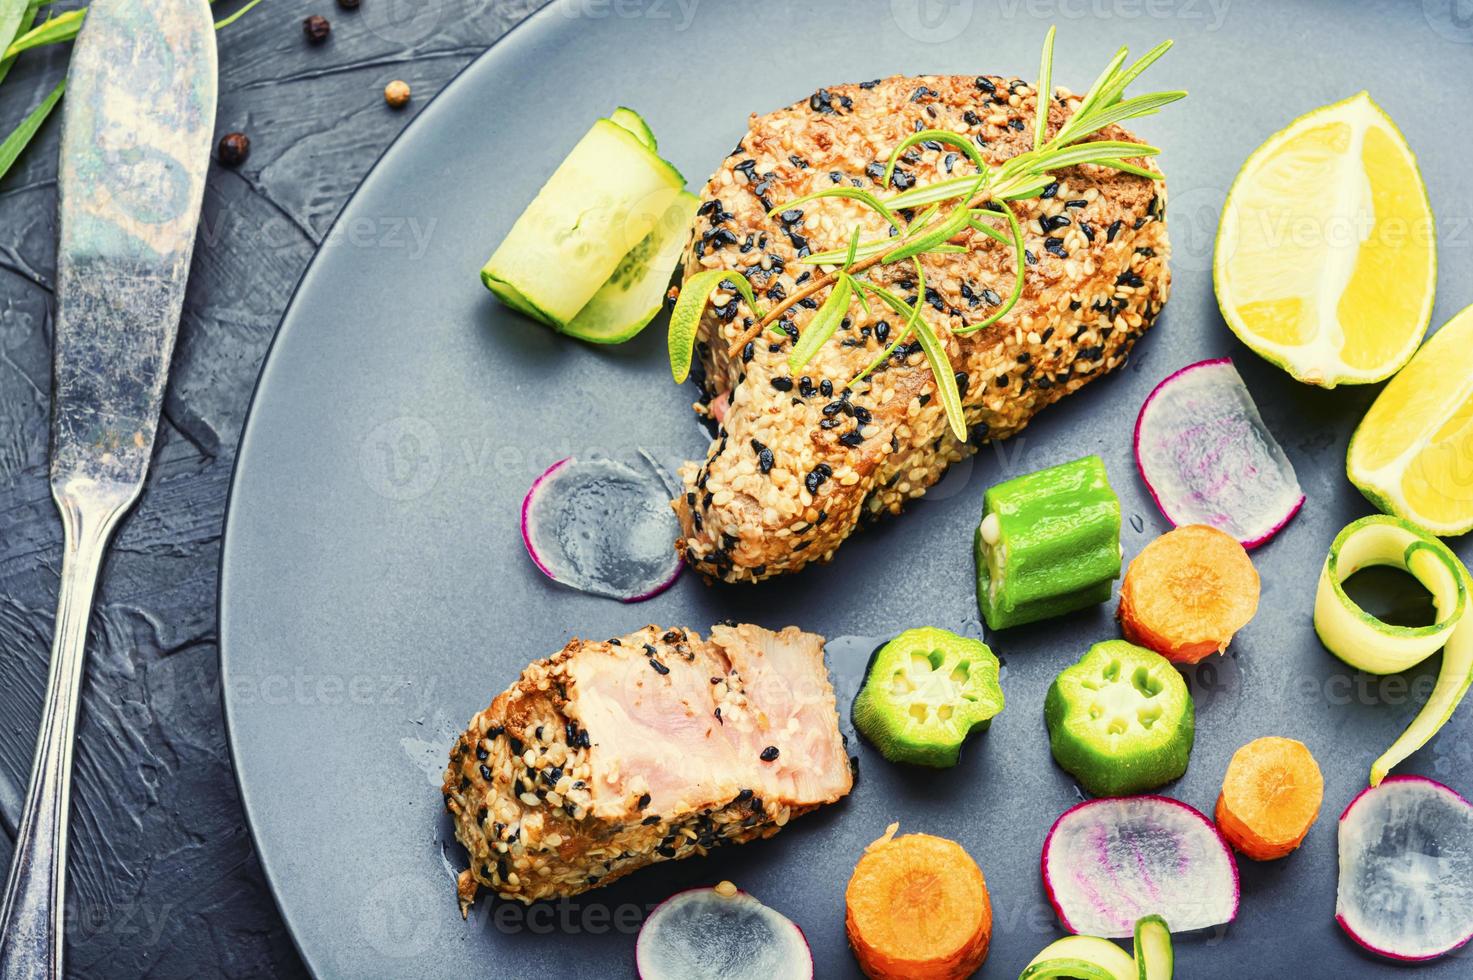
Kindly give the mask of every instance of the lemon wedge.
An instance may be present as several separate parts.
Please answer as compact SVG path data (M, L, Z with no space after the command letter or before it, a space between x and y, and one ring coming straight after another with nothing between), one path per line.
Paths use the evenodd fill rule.
M1446 536L1462 534L1473 528L1473 309L1464 309L1434 334L1379 395L1353 435L1347 457L1347 473L1352 482L1381 510L1411 521L1436 534Z
M1381 381L1396 372L1414 353L1429 324L1435 290L1436 258L1433 218L1414 154L1390 118L1363 92L1353 97L1306 113L1269 139L1248 158L1229 192L1218 230L1214 255L1214 286L1225 321L1245 344L1301 381L1325 387Z

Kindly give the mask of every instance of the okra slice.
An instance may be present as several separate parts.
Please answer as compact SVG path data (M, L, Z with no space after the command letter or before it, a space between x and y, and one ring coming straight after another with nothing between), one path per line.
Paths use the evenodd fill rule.
M1054 759L1094 796L1120 796L1150 791L1182 776L1186 769L1194 738L1194 704L1184 679L1167 659L1152 651L1120 639L1094 644L1080 661L1057 675L1045 698L1045 717Z
M854 703L851 715L856 726L890 761L941 768L956 765L963 741L975 730L984 730L1005 705L999 681L1000 663L985 643L934 627L906 630L881 648L872 659L866 679Z
M1109 600L1121 571L1120 504L1108 481L1104 464L1096 455L1018 477L990 488L985 494L983 515L975 536L978 604L989 629L1002 629L1054 617Z

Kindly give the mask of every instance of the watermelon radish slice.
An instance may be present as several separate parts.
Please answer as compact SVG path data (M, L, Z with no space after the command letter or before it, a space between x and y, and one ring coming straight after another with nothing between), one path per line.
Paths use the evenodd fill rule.
M1191 364L1166 378L1149 394L1138 416L1134 437L1135 456L1142 478L1161 512L1173 525L1208 524L1229 533L1250 549L1269 541L1299 510L1305 501L1290 461L1265 424L1230 357Z
M791 920L725 881L716 887L681 891L656 907L641 927L636 945L636 967L640 980L812 980L813 960L803 932Z
M1133 938L1137 920L1150 915L1163 916L1179 933L1230 922L1237 914L1239 893L1237 870L1231 851L1211 822L1199 811L1179 801L1159 796L1090 799L1066 811L1054 824L1045 840L1041 862L1045 889L1063 927L1071 932L1110 938Z
M521 534L527 550L538 569L554 581L585 592L629 602L643 601L665 591L678 577L683 565L673 546L680 529L669 502L673 495L652 459L643 454L633 465L601 456L583 460L571 456L554 464L535 481L523 501L521 512Z
M1403 961L1421 961L1443 956L1473 939L1473 805L1450 788L1421 776L1396 776L1360 793L1342 813L1339 823L1339 877L1335 919L1355 942L1380 956Z

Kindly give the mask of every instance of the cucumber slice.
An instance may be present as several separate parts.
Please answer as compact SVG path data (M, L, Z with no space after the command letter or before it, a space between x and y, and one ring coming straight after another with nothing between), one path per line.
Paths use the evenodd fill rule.
M651 129L640 114L628 107L620 106L610 114L609 119L630 132L651 151L658 152L658 143Z
M659 313L673 271L685 246L699 201L695 195L682 191L661 216L650 233L623 258L608 280L563 329L569 335L592 343L613 344L627 341L639 333Z
M1050 978L1074 978L1078 980L1136 980L1137 968L1133 958L1117 945L1107 940L1090 936L1072 935L1050 944L1033 959L1020 975L1019 980L1046 980Z
M1322 642L1330 651L1356 669L1379 675L1401 672L1425 660L1446 644L1464 616L1468 600L1463 567L1455 554L1432 535L1406 520L1384 515L1371 515L1346 526L1334 540L1320 575L1315 603L1314 626ZM1436 622L1426 627L1403 627L1382 622L1359 607L1344 591L1343 582L1355 571L1371 565L1389 565L1407 571L1431 593L1438 614Z
M601 118L572 150L521 215L483 269L481 277L488 288L510 306L558 329L568 324L610 277L625 255L645 238L685 186L683 176L621 125Z
M963 742L973 730L984 730L1005 704L999 681L1000 663L984 642L930 627L907 630L877 652L851 711L855 726L891 761L942 768L956 765Z
M1174 956L1170 932L1166 922L1161 916L1153 914L1143 917L1136 922L1134 934L1134 956L1138 971L1138 980L1171 980L1174 968Z

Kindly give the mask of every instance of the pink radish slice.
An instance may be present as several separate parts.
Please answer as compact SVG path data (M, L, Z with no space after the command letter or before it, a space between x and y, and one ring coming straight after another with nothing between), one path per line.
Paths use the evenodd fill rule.
M1154 913L1166 919L1175 933L1227 923L1237 914L1239 890L1235 858L1213 824L1199 811L1179 801L1159 796L1090 799L1069 809L1056 821L1045 840L1041 862L1044 885L1063 928L1078 934L1114 938L1132 937L1137 919Z
M1191 364L1168 377L1153 390L1141 408L1134 432L1134 452L1143 480L1161 512L1174 525L1205 524L1220 528L1250 549L1268 541L1290 521L1306 501L1289 460L1265 424L1230 357Z
M683 565L673 546L680 529L669 502L673 496L652 460L642 456L637 466L601 457L584 460L570 457L555 463L534 482L522 503L521 532L526 549L539 570L557 582L588 593L635 603L662 593L678 578Z
M660 904L643 923L637 940L636 961L639 980L812 980L813 958L802 931L790 920L745 892L734 890L724 894L713 887L680 892Z
M1353 940L1374 953L1394 960L1419 961L1443 956L1473 939L1473 804L1439 782L1416 776L1394 776L1359 794L1344 811L1339 820L1339 876L1335 919Z

